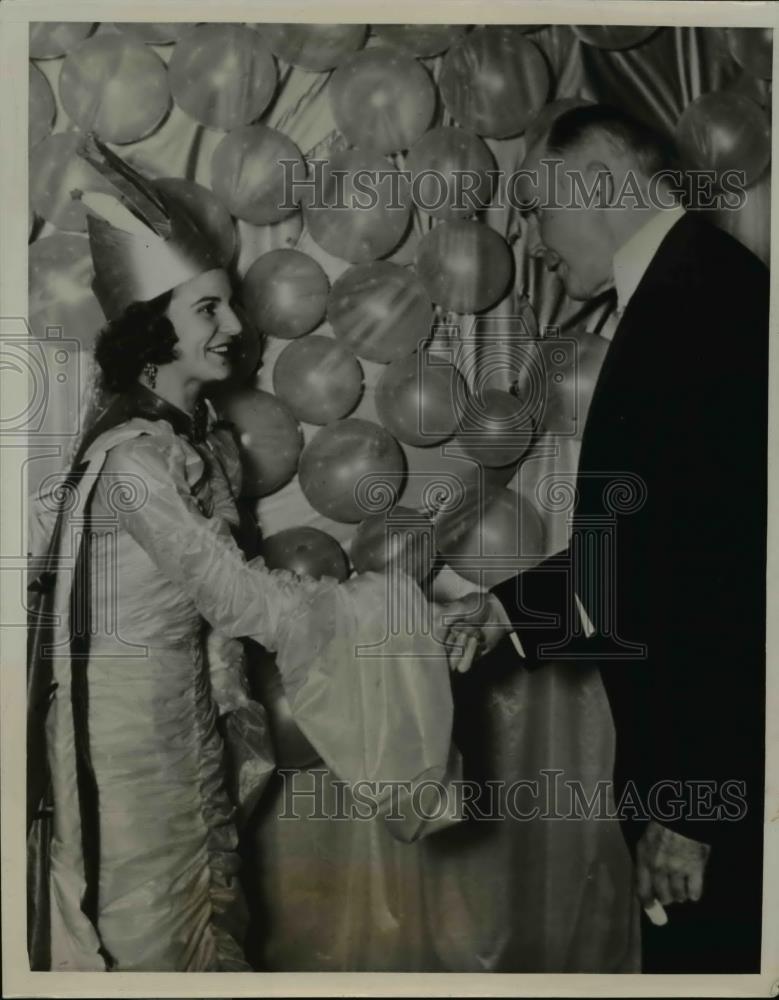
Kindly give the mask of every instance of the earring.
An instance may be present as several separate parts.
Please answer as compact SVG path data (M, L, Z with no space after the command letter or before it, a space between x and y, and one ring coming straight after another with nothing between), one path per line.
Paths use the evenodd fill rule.
M158 369L157 365L151 362L147 362L142 369L142 374L148 385L152 390L155 388Z

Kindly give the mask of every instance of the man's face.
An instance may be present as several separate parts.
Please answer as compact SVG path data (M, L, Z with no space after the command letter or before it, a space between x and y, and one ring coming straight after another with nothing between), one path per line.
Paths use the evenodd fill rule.
M555 166L541 161L562 158L557 154L551 154L536 146L528 155L522 165L522 170L537 171L538 185L522 183L523 198L533 192L539 199L539 207L527 212L524 217L529 228L527 247L532 256L543 258L546 267L560 278L568 295L577 300L591 299L612 284L613 243L603 215L609 209L597 208L597 192L593 203L588 208L583 191L590 191L597 180L597 172L584 151L570 154ZM581 181L578 189L572 177L573 172Z

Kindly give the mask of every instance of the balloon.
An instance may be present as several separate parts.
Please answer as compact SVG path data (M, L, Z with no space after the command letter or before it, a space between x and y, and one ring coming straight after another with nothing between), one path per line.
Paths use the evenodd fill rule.
M544 525L541 515L529 500L506 487L480 504L480 516L468 518L441 518L435 523L439 550L452 568L467 580L485 587L492 587L515 575L522 569L538 563L544 555Z
M609 341L602 337L579 330L569 332L562 338L553 338L537 342L542 363L546 387L546 397L544 410L541 420L544 429L552 433L570 435L581 439L589 407L598 377L609 346Z
M62 56L90 35L96 23L86 22L36 22L30 24L29 51L30 58L37 59L48 59Z
M231 262L235 252L236 240L234 223L228 211L211 190L196 183L182 178L173 177L155 180L154 185L173 205L186 211L193 219L200 230L218 251L221 263L225 267Z
M114 26L119 30L132 35L147 44L164 45L175 42L187 31L193 26L189 23L185 22L115 22Z
M29 248L29 320L33 335L40 339L47 339L50 328L60 328L60 335L68 340L76 340L83 349L91 347L98 332L105 323L105 318L91 289L94 273L88 239L78 235L58 233L35 241Z
M458 418L467 398L467 387L457 368L424 351L391 363L383 372L376 386L375 400L378 417L385 428L403 443L421 447L437 444L453 436L458 426Z
M363 370L354 355L338 341L330 337L313 334L289 344L278 357L273 372L273 385L275 394L286 403L298 420L321 425L346 416L357 405L363 390Z
M732 56L741 67L756 77L763 79L772 79L772 57L773 29L768 27L760 28L731 28L725 29L728 48Z
M383 157L371 151L347 150L333 154L324 165L316 182L316 194L308 195L304 203L304 220L311 236L320 247L335 256L353 263L362 263L386 255L400 242L410 222L411 210L409 192L393 192L395 168ZM355 179L367 186L368 194L355 189ZM393 194L398 194L397 200L393 200Z
M189 115L202 124L216 129L231 130L256 120L268 106L276 89L277 73L273 57L265 42L251 28L238 24L200 24L192 28L177 42L169 63L170 83L174 100Z
M471 395L461 419L458 440L465 452L486 466L497 467L515 463L527 452L532 442L534 430L531 415L526 404L511 394L499 389L484 389L481 393Z
M420 242L416 256L417 273L434 301L443 307L463 314L479 312L493 305L503 297L513 277L513 258L507 242L494 230L483 223L467 220L456 220L437 225Z
M345 58L364 44L367 26L356 24L296 24L290 23L276 24L264 23L256 26L256 30L267 42L275 55L286 62L310 71L321 72L334 68Z
M410 269L382 261L350 268L334 284L327 303L327 317L337 337L342 338L356 355L370 361L387 363L409 355L429 338L433 314L433 307L427 292L414 273Z
M324 317L329 289L328 280L320 265L305 253L292 249L279 249L263 255L254 262L243 279L241 295L245 306L262 333L290 341L317 327Z
M298 210L279 222L263 226L256 226L239 219L237 223L239 243L239 252L236 269L239 276L243 277L253 262L262 255L276 249L293 249L299 241L303 226L302 213Z
M544 106L528 125L524 134L526 149L530 150L550 129L556 119L565 112L574 108L592 105L592 101L576 97L558 99Z
M770 159L771 149L771 128L768 116L755 102L740 94L722 91L704 94L688 105L677 124L676 137L683 159L688 167L700 170L713 170L720 174L729 170L743 171L748 186L763 173Z
M325 576L334 578L340 582L346 580L349 574L348 561L345 553L338 542L331 536L325 532L309 526L301 526L285 529L263 540L262 547L262 554L269 569L285 569L302 576L308 576L318 579Z
M70 119L83 131L95 131L106 142L127 143L142 139L157 127L168 112L171 97L166 66L153 49L126 35L105 33L89 38L68 54L62 67L59 79L59 95L63 106Z
M464 129L452 127L439 127L431 130L415 143L409 152L405 167L412 177L414 203L424 211L437 218L453 218L469 216L490 203L493 185L489 172L497 169L492 153L481 139ZM472 186L470 176L466 181L463 175L467 172L479 174ZM424 171L431 171L427 176L421 176Z
M544 57L539 49L518 30L510 26L489 26L478 28L449 50L444 59L439 81L443 102L457 122L481 135L503 138L520 133L545 103L550 85L549 75Z
M333 520L346 523L361 521L369 514L392 505L399 497L406 462L400 447L391 435L379 425L362 419L349 418L336 421L319 430L305 448L300 459L299 474L300 485L307 500L317 512Z
M374 33L383 41L419 57L429 57L443 53L466 33L468 29L467 25L425 24L382 24L373 26Z
M431 121L436 105L435 87L426 69L412 57L391 48L376 47L367 49L352 56L334 72L329 85L330 102L337 127L352 145L382 153L391 153L409 148L424 133Z
M243 496L260 497L271 494L291 480L295 473L302 446L302 434L295 418L286 406L272 394L258 389L248 388L235 392L229 392L218 397L217 406L220 413L235 426L240 440L243 464Z
M617 50L630 48L643 43L658 30L658 26L573 25L573 30L580 40L591 46L604 49Z
M357 529L350 550L351 559L357 573L384 571L388 567L405 573L421 583L431 572L436 550L433 522L426 514L407 507L395 506L390 511L373 515L362 522Z
M28 147L32 148L44 139L51 133L56 114L56 108L55 99L47 78L34 64L29 63L29 105L28 128Z
M214 191L233 215L257 225L266 225L280 221L296 209L299 201L290 185L285 185L285 168L281 160L293 161L291 177L301 177L305 172L303 157L294 142L281 132L264 125L257 124L234 129L223 138L214 151L211 161L211 184Z
M30 202L36 214L60 229L73 232L86 232L86 209L81 201L72 197L73 190L110 192L114 189L93 167L76 154L76 149L83 138L80 134L69 132L49 136L36 145L29 155L29 192Z

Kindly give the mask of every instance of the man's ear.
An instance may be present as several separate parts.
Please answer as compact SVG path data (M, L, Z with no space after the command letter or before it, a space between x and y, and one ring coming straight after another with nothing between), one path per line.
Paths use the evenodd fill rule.
M598 208L604 208L612 205L615 194L615 181L613 173L606 163L600 160L592 160L587 162L584 169L587 192L594 191L592 206Z

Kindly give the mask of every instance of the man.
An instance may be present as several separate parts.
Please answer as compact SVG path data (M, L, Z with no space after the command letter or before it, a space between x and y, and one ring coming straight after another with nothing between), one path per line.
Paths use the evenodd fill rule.
M669 916L665 927L643 919L643 969L647 972L757 972L760 960L764 723L768 276L765 266L735 239L671 203L663 146L650 132L619 111L595 105L574 109L559 116L522 164L537 202L529 217L536 252L561 279L570 298L587 301L613 287L616 293L618 322L592 398L582 439L571 543L564 552L493 588L487 599L474 594L448 607L458 621L452 636L478 635L483 651L530 666L584 657L599 662L616 729L615 792L626 839L635 859L637 891L646 912Z

